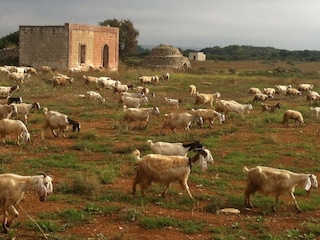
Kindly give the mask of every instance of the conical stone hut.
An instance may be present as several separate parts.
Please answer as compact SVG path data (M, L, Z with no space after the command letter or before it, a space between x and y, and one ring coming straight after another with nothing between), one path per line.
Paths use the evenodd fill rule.
M178 49L168 45L164 45L162 44L152 49L150 55L147 57L142 61L142 65L146 67L161 68L169 68L182 69L186 69L191 67L190 60L189 62L188 58L183 56Z

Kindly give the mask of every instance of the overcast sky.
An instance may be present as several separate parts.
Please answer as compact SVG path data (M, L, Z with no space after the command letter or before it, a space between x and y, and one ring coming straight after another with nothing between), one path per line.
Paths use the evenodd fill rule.
M160 44L167 44L176 47L186 47L201 48L218 46L223 47L230 45L246 45L264 47L271 47L290 50L320 50L320 19L319 15L320 5L320 0L302 0L298 1L288 0L164 0L96 0L91 1L77 0L2 0L0 10L0 38L18 30L20 25L63 25L67 23L73 23L95 25L109 19L130 20L139 32L138 45L150 45L156 46Z

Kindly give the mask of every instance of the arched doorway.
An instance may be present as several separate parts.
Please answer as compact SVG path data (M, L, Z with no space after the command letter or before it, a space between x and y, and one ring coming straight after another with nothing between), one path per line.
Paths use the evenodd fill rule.
M104 45L103 52L103 57L102 55L103 59L103 67L106 69L110 68L109 67L109 49L108 45Z

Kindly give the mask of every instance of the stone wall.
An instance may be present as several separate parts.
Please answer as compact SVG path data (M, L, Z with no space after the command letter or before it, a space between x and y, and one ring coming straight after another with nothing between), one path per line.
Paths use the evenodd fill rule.
M67 26L19 26L19 65L28 65L32 66L36 68L40 68L44 65L59 69L66 69L68 66L68 49L69 41L68 43L69 33Z
M19 50L18 48L15 48L11 49L6 49L0 50L0 65L18 65L19 63Z

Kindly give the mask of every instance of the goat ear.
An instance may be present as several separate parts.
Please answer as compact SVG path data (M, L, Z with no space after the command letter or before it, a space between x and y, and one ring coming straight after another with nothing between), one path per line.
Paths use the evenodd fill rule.
M311 175L309 175L306 180L305 186L305 190L308 191L311 189L311 180L310 179Z

